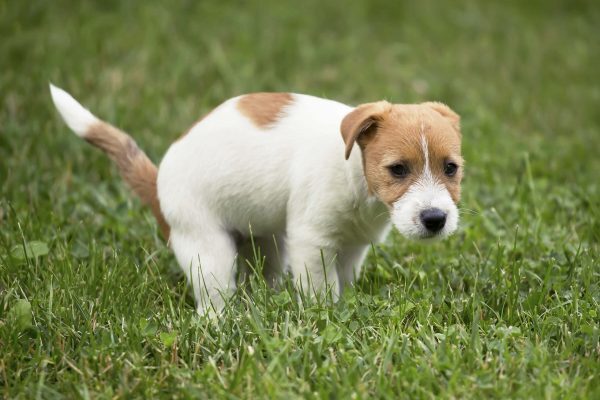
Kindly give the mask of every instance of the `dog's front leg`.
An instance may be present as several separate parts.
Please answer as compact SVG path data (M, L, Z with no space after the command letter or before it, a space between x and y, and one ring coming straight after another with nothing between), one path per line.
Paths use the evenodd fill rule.
M337 267L337 249L332 246L322 246L326 242L304 232L297 231L288 233L287 246L289 256L290 268L296 286L305 293L308 297L321 296L329 293L335 301L339 298L340 288Z
M343 247L341 251L338 254L338 273L341 290L353 285L354 281L359 278L361 271L361 267L370 248L370 245L356 245L350 246Z

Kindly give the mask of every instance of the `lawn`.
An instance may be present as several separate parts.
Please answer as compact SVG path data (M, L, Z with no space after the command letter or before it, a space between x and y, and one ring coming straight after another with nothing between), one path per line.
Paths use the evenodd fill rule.
M600 398L600 73L600 7L595 1L356 1L341 3L319 1L177 2L139 1L3 1L0 9L0 397L11 398L438 398ZM312 94L354 104L381 99L397 102L444 101L462 115L464 157L467 162L459 232L445 242L428 245L410 242L394 232L385 243L374 246L359 283L336 304L296 300L293 290L271 291L256 275L242 285L224 315L213 323L198 318L181 274L150 213L130 193L105 155L75 137L54 111L47 88L49 80L66 89L98 115L129 132L156 163L172 141L202 115L229 97L252 91L292 91Z

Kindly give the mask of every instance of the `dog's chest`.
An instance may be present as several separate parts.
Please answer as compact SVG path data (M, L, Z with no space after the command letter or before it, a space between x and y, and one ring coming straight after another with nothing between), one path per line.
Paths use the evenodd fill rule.
M369 199L367 201L357 204L349 211L348 218L342 218L338 228L343 242L350 245L377 243L384 239L390 229L389 211L385 205L375 199Z

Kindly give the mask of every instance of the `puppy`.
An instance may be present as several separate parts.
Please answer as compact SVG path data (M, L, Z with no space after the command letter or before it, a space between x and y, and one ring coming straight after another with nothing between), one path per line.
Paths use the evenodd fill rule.
M370 245L383 239L393 225L406 237L417 239L444 238L456 230L459 217L457 207L462 176L461 137L458 115L443 103L395 104L381 101L353 107L333 101L305 95L285 93L253 93L227 100L190 128L188 132L172 144L157 169L130 136L94 116L65 91L50 85L52 100L65 122L77 135L106 152L117 165L124 179L154 214L193 290L199 314L219 312L236 286L236 258L251 242L259 247L265 261L265 274L270 281L289 270L298 288L310 295L330 290L334 298L357 278Z

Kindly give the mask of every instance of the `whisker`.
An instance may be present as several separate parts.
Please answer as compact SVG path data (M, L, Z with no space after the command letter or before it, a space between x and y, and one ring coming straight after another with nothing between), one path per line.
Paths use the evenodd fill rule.
M387 211L385 211L375 216L374 219L376 219L387 214L389 215L389 212Z
M466 214L475 215L479 214L479 211L467 208L460 207L458 208L459 212L459 213Z

